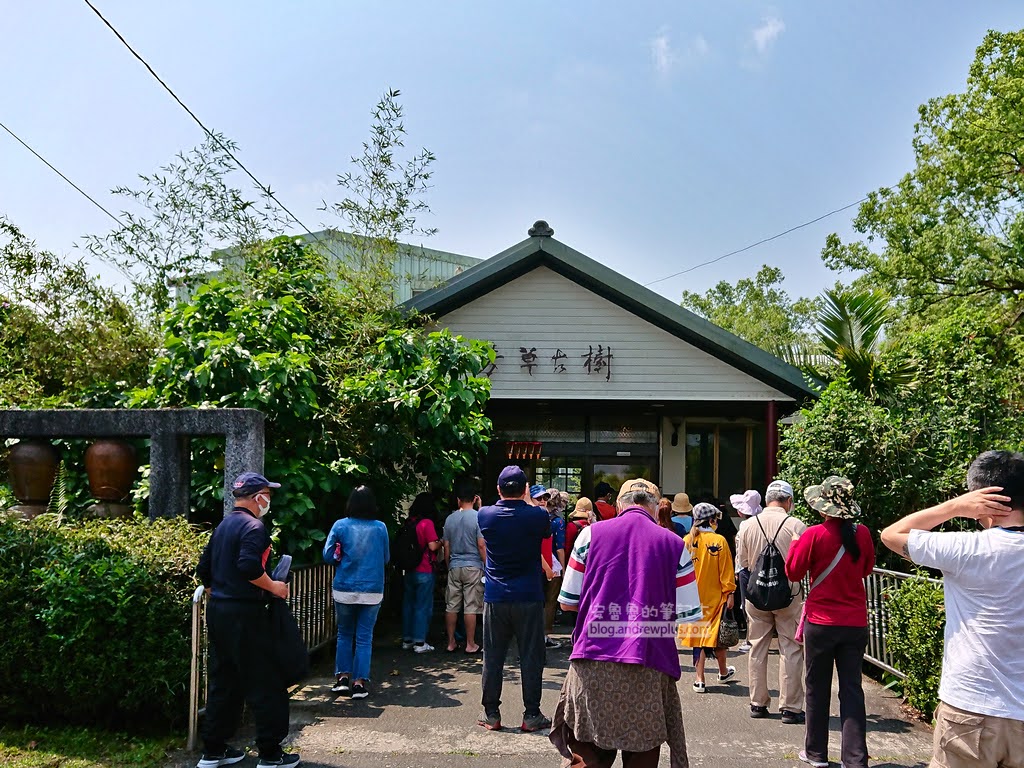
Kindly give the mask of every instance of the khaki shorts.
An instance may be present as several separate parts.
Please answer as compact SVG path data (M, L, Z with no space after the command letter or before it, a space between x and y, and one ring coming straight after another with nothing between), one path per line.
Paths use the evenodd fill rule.
M446 594L446 611L450 613L457 613L461 611L471 614L482 614L484 601L483 569L472 567L460 567L449 570Z
M1024 768L1024 722L968 712L941 702L935 714L934 750L930 768L1018 768Z

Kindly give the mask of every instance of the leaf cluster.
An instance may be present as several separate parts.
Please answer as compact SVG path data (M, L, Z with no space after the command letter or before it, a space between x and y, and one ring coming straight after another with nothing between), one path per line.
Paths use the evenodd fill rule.
M62 524L57 516L44 515L29 522L0 518L0 606L5 616L4 641L0 646L0 719L7 721L57 722L100 726L142 724L156 720L172 724L182 719L188 684L190 597L195 586L194 565L207 537L180 519L153 522L93 521Z
M909 312L922 312L935 303L951 298L990 301L1007 305L1019 312L1019 295L1024 286L1024 178L1024 110L1024 31L1003 32L988 31L970 68L965 91L932 99L920 107L913 143L916 166L893 187L883 187L871 193L854 220L854 229L866 237L866 242L843 243L837 235L829 236L822 258L831 268L863 271L873 285L906 302Z

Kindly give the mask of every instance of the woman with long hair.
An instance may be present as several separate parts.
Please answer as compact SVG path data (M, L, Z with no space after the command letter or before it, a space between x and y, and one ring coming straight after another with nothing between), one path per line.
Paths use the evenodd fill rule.
M367 698L370 673L373 631L383 597L385 565L390 557L388 532L385 524L377 519L377 505L373 492L368 486L360 485L350 493L344 517L335 522L324 545L323 556L326 563L337 566L332 586L337 625L337 638L335 672L336 681L331 690L336 693L349 693L353 699Z
M437 509L435 499L432 493L424 492L416 496L410 507L405 525L413 527L417 543L422 555L414 569L405 572L403 587L403 649L421 653L433 651L434 647L425 641L433 610L435 578L434 574L435 554L441 546L441 540L436 527Z
M683 646L692 648L696 676L692 689L698 693L706 693L705 664L708 656L713 656L718 662L720 684L734 679L736 667L726 665L726 649L717 648L720 625L725 613L733 608L736 587L733 562L726 540L715 531L720 510L710 503L699 503L693 508L694 528L683 538L692 558L704 619L699 623L679 625L680 640Z
M672 503L670 499L664 497L659 500L657 513L658 517L658 525L671 531L676 532L675 524L672 520Z
M787 578L794 583L809 575L811 586L806 599L797 638L803 635L805 666L806 716L805 745L799 756L802 761L818 768L827 768L829 719L833 667L838 674L842 738L841 755L844 768L867 768L866 717L862 678L862 661L868 638L867 600L863 580L874 568L874 547L868 527L853 522L861 511L853 496L854 486L848 479L832 475L821 484L805 488L806 502L825 519L822 523L810 527L790 545L786 563Z

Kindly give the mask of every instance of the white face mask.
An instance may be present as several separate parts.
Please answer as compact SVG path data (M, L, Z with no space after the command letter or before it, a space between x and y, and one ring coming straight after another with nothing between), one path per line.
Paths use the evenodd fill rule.
M257 506L261 517L265 516L269 513L271 505L271 501L269 496L262 496L262 498L258 496L257 499ZM262 500L265 499L265 505Z

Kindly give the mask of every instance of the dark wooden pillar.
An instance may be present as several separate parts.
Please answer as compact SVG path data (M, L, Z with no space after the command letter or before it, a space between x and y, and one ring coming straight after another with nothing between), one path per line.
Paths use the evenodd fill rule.
M769 483L776 477L778 470L777 454L779 441L778 436L778 416L777 405L775 401L767 401L765 410L766 432L766 452L765 459L766 479Z

